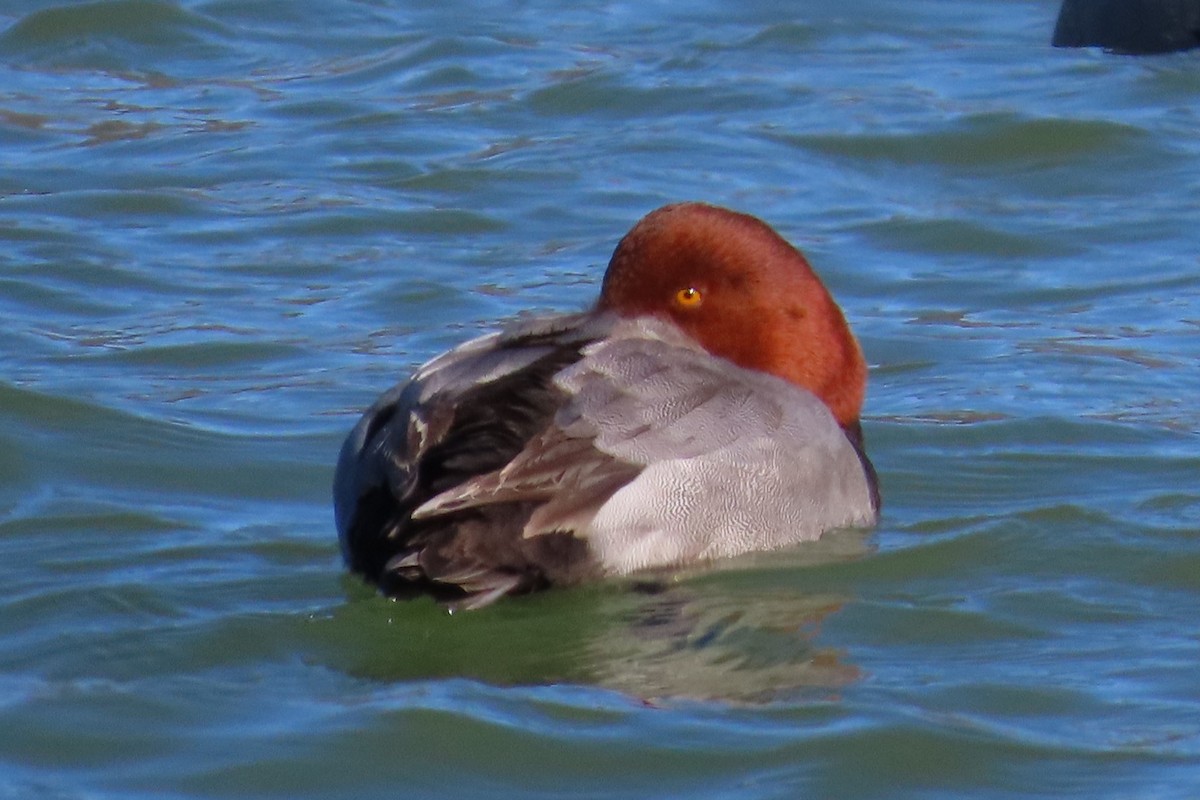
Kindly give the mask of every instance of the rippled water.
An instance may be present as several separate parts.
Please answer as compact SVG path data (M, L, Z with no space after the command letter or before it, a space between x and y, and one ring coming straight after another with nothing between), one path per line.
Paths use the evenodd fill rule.
M1200 488L1200 55L1137 59L1049 48L1057 1L568 4L107 0L70 5L14 0L0 5L0 796L20 797L987 797L1190 798L1200 795ZM431 603L391 604L341 573L328 497L336 449L359 409L416 363L522 309L577 309L591 300L614 242L639 216L661 203L692 197L764 216L809 253L845 307L873 366L864 426L886 499L878 531L834 535L811 547L685 575L659 595L614 584L525 598L451 618Z

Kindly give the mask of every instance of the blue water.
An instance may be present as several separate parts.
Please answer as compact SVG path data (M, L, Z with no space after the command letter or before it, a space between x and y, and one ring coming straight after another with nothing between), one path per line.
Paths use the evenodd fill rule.
M1200 453L1200 55L1139 58L1049 48L1057 0L664 4L104 1L76 4L8 0L0 15L0 797L171 797L1192 798L1200 795ZM646 211L681 198L706 200L760 215L806 251L844 307L873 367L863 426L885 493L879 529L835 534L812 546L683 574L658 596L610 583L509 601L452 617L430 602L390 603L342 572L328 494L337 448L363 406L426 358L525 310L569 310L589 304L615 241Z

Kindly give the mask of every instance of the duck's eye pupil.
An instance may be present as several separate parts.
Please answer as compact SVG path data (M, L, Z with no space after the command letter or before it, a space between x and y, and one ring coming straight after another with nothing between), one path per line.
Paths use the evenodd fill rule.
M686 308L694 308L698 306L702 299L702 293L694 287L686 287L678 291L676 295L676 301L679 306Z

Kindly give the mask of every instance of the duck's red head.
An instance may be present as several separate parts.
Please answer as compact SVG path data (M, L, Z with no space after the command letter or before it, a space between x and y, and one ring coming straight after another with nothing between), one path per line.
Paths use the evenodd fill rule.
M759 218L700 203L682 203L662 207L641 219L617 246L605 275L598 307L625 316L654 315L672 321L712 353L745 367L773 374L802 386L823 400L843 427L850 428L858 424L866 384L867 368L859 346L840 309L802 254Z

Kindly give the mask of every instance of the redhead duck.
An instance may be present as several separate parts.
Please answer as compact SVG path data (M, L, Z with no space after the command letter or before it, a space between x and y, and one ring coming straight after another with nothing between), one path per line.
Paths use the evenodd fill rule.
M758 218L701 203L680 203L650 212L620 241L608 266L596 306L582 313L523 319L499 332L469 341L425 364L407 381L386 392L363 416L342 446L333 489L341 549L349 567L394 597L428 594L463 609L483 606L502 596L660 567L676 567L815 539L831 528L874 525L880 505L876 475L864 450L859 417L868 372L860 349L839 308L801 253Z

